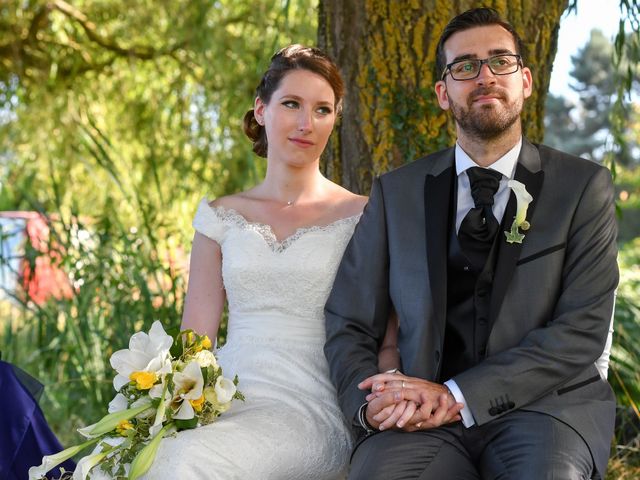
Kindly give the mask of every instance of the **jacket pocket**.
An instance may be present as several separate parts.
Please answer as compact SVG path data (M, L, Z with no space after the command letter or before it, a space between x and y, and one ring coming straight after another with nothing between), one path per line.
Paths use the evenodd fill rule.
M528 256L519 260L516 264L518 266L529 262L563 249L566 247L566 242L547 248L536 253Z

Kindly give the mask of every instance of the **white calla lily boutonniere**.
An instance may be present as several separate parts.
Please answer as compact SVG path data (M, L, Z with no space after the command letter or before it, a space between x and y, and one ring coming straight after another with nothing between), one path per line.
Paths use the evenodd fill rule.
M509 180L508 185L512 190L516 197L517 204L516 215L509 231L505 231L506 241L509 243L522 243L525 235L519 230L526 231L530 228L530 224L526 219L527 209L533 198L526 189L524 184L516 180Z

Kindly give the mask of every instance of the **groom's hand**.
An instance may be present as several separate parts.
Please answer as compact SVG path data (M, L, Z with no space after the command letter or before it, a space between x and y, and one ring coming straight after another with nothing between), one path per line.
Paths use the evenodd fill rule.
M369 403L367 410L367 419L373 427L383 430L391 428L400 428L406 431L424 430L460 420L459 413L465 405L456 402L446 386L413 377L408 377L401 374L378 374L366 379L357 386L361 389L371 389L371 393L366 398Z

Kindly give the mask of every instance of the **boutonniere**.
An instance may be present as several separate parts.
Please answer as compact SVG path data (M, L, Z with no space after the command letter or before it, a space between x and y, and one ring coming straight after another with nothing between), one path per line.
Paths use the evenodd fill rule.
M505 231L506 241L509 243L522 243L525 235L519 230L526 231L530 228L530 224L526 219L527 210L530 203L534 198L528 193L524 184L515 180L509 180L508 185L512 190L516 197L517 205L516 215L509 231Z

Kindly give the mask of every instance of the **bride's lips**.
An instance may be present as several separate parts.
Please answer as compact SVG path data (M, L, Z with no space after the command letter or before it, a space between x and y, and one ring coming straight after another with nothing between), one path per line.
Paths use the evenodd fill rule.
M289 138L289 142L290 141L296 145L303 148L308 148L314 145L314 143L308 140L299 138Z

